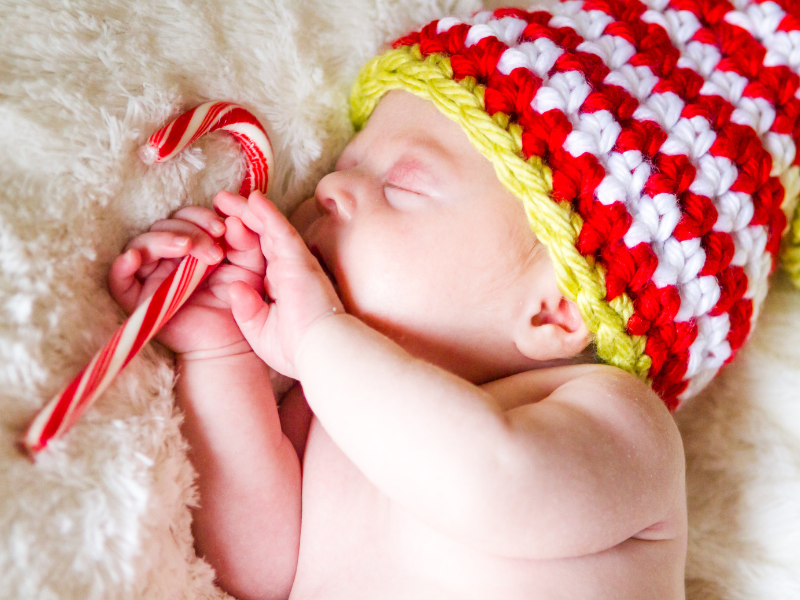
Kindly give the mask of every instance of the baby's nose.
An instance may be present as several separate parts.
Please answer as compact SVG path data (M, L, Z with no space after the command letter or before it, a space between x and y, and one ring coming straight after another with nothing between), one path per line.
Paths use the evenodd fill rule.
M320 210L333 216L348 220L352 218L356 205L354 194L357 185L353 176L346 171L337 171L327 175L318 183L315 194Z

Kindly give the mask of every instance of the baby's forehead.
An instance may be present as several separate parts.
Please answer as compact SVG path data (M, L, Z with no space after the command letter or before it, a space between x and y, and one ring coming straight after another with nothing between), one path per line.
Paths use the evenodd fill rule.
M403 90L393 90L384 95L362 129L357 133L346 149L358 149L363 146L392 146L404 151L417 152L421 158L435 158L440 157L449 160L461 159L474 154L473 158L477 158L478 154L459 125L446 116L429 100L423 99Z

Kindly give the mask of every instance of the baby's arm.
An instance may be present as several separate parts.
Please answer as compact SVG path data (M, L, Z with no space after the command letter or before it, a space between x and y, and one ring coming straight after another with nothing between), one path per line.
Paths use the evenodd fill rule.
M267 367L253 352L247 352L229 357L193 360L177 358L178 377L176 388L178 403L185 415L183 432L190 444L190 459L198 473L199 507L193 511L193 530L198 550L215 568L219 585L238 598L287 598L294 578L299 546L300 520L300 463L292 443L282 434Z
M505 556L545 558L582 555L609 548L664 519L679 487L684 463L678 433L665 407L643 384L610 367L587 367L583 377L568 377L558 386L544 380L543 375L512 378L483 389L406 353L401 347L348 314L340 314L341 305L299 238L279 213L255 194L243 216L248 226L260 232L267 261L270 296L276 301L268 306L238 284L235 288L234 316L254 349L270 363L279 363L302 381L308 402L332 439L379 489L431 526L465 542ZM548 396L540 402L511 409L503 399L521 395L521 389Z
M108 282L115 299L129 312L148 295L187 253L212 263L216 242L228 246L227 261L218 267L159 333L157 339L175 352L178 374L175 393L185 417L182 429L190 445L189 455L198 474L199 504L193 511L193 528L197 550L216 570L218 584L240 598L287 598L294 576L299 545L300 515L300 464L294 448L282 434L266 365L254 354L237 327L230 312L228 286L231 281L244 281L258 289L263 289L264 263L257 237L234 218L223 220L212 211L198 207L187 207L130 242L128 250L113 263Z
M320 320L308 330L294 362L311 409L334 441L375 485L422 520L450 536L500 555L530 558L554 558L585 555L610 548L666 518L681 485L683 458L679 433L665 407L643 383L613 367L567 367L537 372L541 379L562 377L566 370L568 380L539 402L504 410L507 400L501 385L516 385L511 381L495 385L491 393L413 356L348 314Z

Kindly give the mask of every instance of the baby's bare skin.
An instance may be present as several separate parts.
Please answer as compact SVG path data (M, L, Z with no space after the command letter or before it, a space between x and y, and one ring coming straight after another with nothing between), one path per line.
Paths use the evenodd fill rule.
M109 283L116 300L130 311L187 252L212 262L215 242L224 236L230 264L221 265L158 337L176 353L179 376L176 389L202 502L193 512L196 548L215 568L220 586L239 598L481 598L682 598L687 531L683 449L676 426L662 402L643 383L613 367L575 363L590 339L576 306L562 297L546 250L532 237L519 202L499 183L490 164L470 145L463 131L428 103L405 92L392 92L381 102L362 133L345 149L334 173L321 180L315 195L295 212L292 225L259 193L246 200L224 192L215 197L215 208L229 217L223 221L209 210L186 209L131 242L132 250L113 264ZM266 364L299 382L277 410ZM176 236L189 238L184 246L175 245Z
M391 599L484 600L488 598L519 599L668 600L684 598L684 566L686 551L686 503L683 477L677 484L663 519L622 542L592 554L544 559L507 558L467 545L435 530L398 506L371 484L337 447L317 420L308 435L303 474L303 524L297 573L290 598L295 599ZM608 368L575 365L542 372L530 394L535 398L541 393L540 385L551 385L569 377L574 392L582 391L594 397L598 396L598 378L608 381L610 387L620 387L620 398L632 392L642 397L624 399L637 404L658 423L666 445L672 446L674 462L683 465L673 422L650 392Z

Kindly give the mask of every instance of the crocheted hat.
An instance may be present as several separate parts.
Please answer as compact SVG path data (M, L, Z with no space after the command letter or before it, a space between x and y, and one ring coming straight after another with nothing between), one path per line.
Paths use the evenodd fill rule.
M493 163L499 180L522 201L535 235L548 247L562 292L577 304L602 359L649 381L671 410L704 387L743 344L752 329L778 258L781 239L800 192L800 120L800 7L791 0L644 0L581 0L547 4L547 10L504 9L478 13L468 20L442 18L393 43L392 49L365 65L353 89L351 103L354 126L361 128L384 93L401 88L432 101L446 115L462 125L473 145ZM800 281L800 220L796 219L782 257L787 270Z

